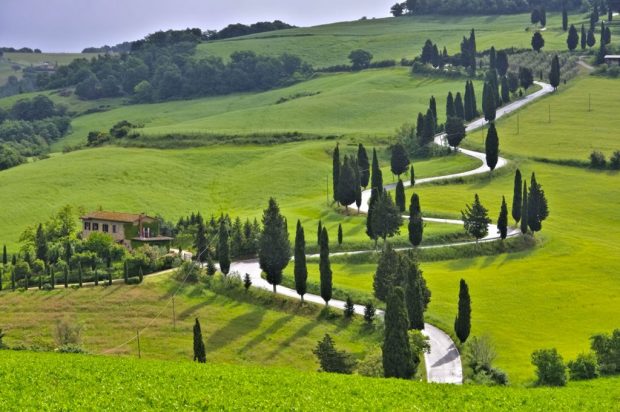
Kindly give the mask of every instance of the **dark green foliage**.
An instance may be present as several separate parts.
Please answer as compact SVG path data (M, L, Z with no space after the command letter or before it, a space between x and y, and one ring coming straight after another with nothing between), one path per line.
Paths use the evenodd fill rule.
M395 202L397 207L400 211L401 213L405 211L406 210L406 206L405 191L403 182L399 179L396 187L395 194Z
M202 335L201 326L197 317L193 328L193 361L201 363L206 363L206 353L204 341Z
M596 43L596 39L595 35L594 30L592 27L587 33L586 43L588 47L592 48Z
M488 233L488 226L491 222L491 220L488 216L488 211L480 202L478 194L475 194L474 204L470 205L466 205L466 211L461 211L462 219L464 223L464 227L466 232L478 240L485 237Z
M528 222L529 218L528 207L528 200L527 183L525 180L523 183L522 201L521 210L521 222L520 227L522 234L526 234L528 230Z
M509 62L508 55L505 50L501 50L497 52L496 63L496 69L499 76L502 77L506 76L509 66Z
M402 144L398 143L391 147L391 170L393 174L399 176L407 171L410 163L406 150Z
M513 192L512 211L512 216L516 224L520 221L522 214L521 210L522 204L522 178L521 173L518 168L515 173L514 182Z
M471 331L471 300L468 286L464 279L460 279L460 283L458 309L458 313L455 319L455 327L454 325L455 332L461 343L465 343Z
M497 56L496 51L494 46L492 46L489 53L489 67L491 71L495 72L497 69L496 62Z
M494 123L491 123L488 130L485 142L486 163L488 167L492 170L494 170L498 162L499 154L499 141L495 125Z
M465 118L465 112L464 105L461 93L457 92L454 103L455 112L455 116L460 118L464 120Z
M355 368L356 364L355 360L349 354L344 351L338 351L336 348L333 340L329 334L325 334L323 340L319 342L313 352L318 358L322 371L332 373L351 374Z
M402 217L398 209L394 203L389 192L383 191L377 198L370 208L372 210L371 221L372 232L376 237L381 238L385 241L386 237L391 237L399 233L399 230L402 223Z
M582 51L583 50L585 50L587 45L587 34L585 28L585 27L582 23L581 30L580 43Z
M495 120L496 116L496 110L499 104L495 99L495 93L493 89L493 85L489 82L485 82L483 90L483 99L482 106L484 114L485 120L490 122Z
M571 380L583 380L594 379L599 376L599 368L597 359L595 355L591 353L587 354L583 353L578 355L576 359L568 362L567 365Z
M291 255L290 245L284 217L280 213L279 207L275 199L270 198L268 208L264 210L262 219L263 229L259 242L259 261L261 269L266 273L268 282L273 286L274 294L277 286L281 283L283 270L288 265Z
M500 237L503 241L507 236L508 222L508 214L507 205L504 196L502 199L502 203L499 216L497 222L497 226L500 233Z
M604 169L606 166L607 161L606 160L605 156L602 152L598 151L594 150L596 151L592 151L589 157L590 161L590 167L594 168L595 169Z
M474 87L472 82L468 80L466 83L464 99L464 118L466 121L470 121L474 119L478 115Z
M541 186L537 183L536 178L534 173L532 173L531 182L528 197L527 215L528 217L528 226L532 232L540 231L542 227L542 222L548 217L548 210L547 201Z
M404 7L403 4L397 2L392 6L390 10L391 14L395 17L399 17L403 15L404 11Z
M562 12L562 27L564 31L567 31L568 29L568 13L566 7L563 7Z
M339 143L334 150L333 155L333 167L332 171L333 189L333 197L334 201L339 202L339 197L338 192L339 186L340 170L341 164L340 160Z
M381 253L375 274L374 273L373 284L374 296L381 301L386 301L390 291L393 287L399 284L397 280L398 255L387 241Z
M385 377L392 377L404 379L409 379L414 375L415 371L408 333L409 321L405 304L404 292L401 287L395 287L390 293L389 297L386 303L385 322L385 336L382 348L384 373Z
M532 70L528 68L524 67L520 67L519 70L519 83L522 88L526 90L532 85L534 80Z
M447 121L445 125L445 130L448 144L454 148L458 147L461 142L466 136L466 128L463 122L463 119L459 117L448 117Z
M198 222L197 227L194 245L196 252L195 256L198 261L203 262L207 261L207 257L208 243L206 235L206 228L204 223L202 220Z
M543 349L533 352L531 358L532 363L536 368L537 379L536 384L542 386L565 386L567 381L566 367L561 356L554 347L553 349Z
M501 79L501 99L504 104L506 104L510 102L510 89L508 79L505 75Z
M142 283L144 279L144 275L143 271L142 266L139 266L138 275L138 282L141 283Z
M364 319L367 324L372 324L374 320L375 316L376 310L372 302L370 300L364 307Z
M591 349L595 352L600 369L601 374L606 375L615 375L620 374L620 329L616 329L610 334L599 334L595 335L590 338L591 344Z
M2 261L2 263L5 267L8 263L8 258L6 245L4 245L3 248Z
M319 265L320 275L320 285L321 295L327 306L332 297L332 272L329 257L329 237L326 228L323 228L320 249L320 261Z
M607 50L606 46L604 42L601 42L601 43L598 50L595 62L596 65L600 65L604 63L605 63L605 57L607 54Z
M373 149L372 171L371 180L371 189L378 193L383 191L383 183L382 172L379 165L377 156L376 149Z
M407 309L409 322L409 328L420 330L424 329L424 313L430 301L430 291L428 288L413 254L402 255L399 264L399 269L402 273L402 277L404 280L405 301Z
M359 186L359 180L357 174L356 175L357 164L355 160L345 155L343 164L339 167L340 175L338 179L338 187L336 191L337 195L337 199L339 203L347 208L356 201L357 193Z
M456 116L455 111L455 107L454 98L452 92L449 92L448 94L446 106L446 112L447 120L448 118Z
M415 186L415 173L413 163L410 167L410 186L413 187Z
M365 188L368 186L370 177L370 166L368 157L367 152L363 145L360 143L358 146L358 152L357 157L360 179L360 185Z
M79 264L78 265L78 284L80 288L83 286L83 271L81 263Z
M551 65L551 67L549 75L549 81L556 91L560 83L560 67L559 60L557 55L555 55L552 60Z
M229 274L231 262L230 253L229 231L228 226L225 219L222 219L220 223L219 229L218 252L218 259L220 266L220 271L225 275Z
M424 145L428 144L432 142L436 131L435 123L435 119L431 109L429 108L424 118L424 124L421 141L421 144Z
M352 318L355 313L355 309L354 304L350 296L347 296L344 307L344 317L347 318Z
M322 223L320 219L318 223L317 234L317 245L321 246L320 245L321 243L322 227Z
M373 59L373 55L369 52L361 49L358 49L351 52L348 57L352 65L353 70L356 71L368 68L372 59Z
M536 8L533 8L530 15L530 20L532 24L536 24L540 23L541 16L540 14L540 10L537 6Z
M579 42L579 35L574 25L571 25L568 33L567 40L567 46L570 51L574 51L577 47Z
M434 129L437 130L438 128L438 122L437 107L436 100L434 96L431 96L429 103L429 108L432 114L434 122Z
M419 196L415 193L413 193L411 199L410 207L409 212L410 212L408 228L409 240L414 247L419 246L422 240L424 226L420 204L419 200Z
M36 259L39 259L44 262L47 262L48 247L47 242L46 236L43 229L42 224L39 224L36 231L35 240L36 254L35 252Z
M216 267L210 252L208 252L207 255L206 270L206 274L209 276L213 276L215 275L217 271L217 267Z
M421 141L424 132L425 118L423 114L422 113L418 113L418 115L416 123L416 137Z
M543 37L541 33L537 31L534 34L531 41L532 49L535 51L540 52L540 51L544 46L545 42Z

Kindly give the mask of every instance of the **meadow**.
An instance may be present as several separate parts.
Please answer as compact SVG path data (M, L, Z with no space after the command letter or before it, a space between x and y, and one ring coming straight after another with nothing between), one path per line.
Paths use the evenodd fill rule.
M198 46L197 57L213 55L228 59L232 52L250 50L258 54L277 55L288 53L299 56L305 61L319 68L341 64L349 64L348 56L351 51L359 48L372 52L375 61L411 59L419 55L425 41L429 38L440 47L446 46L450 54L460 53L460 44L462 37L468 35L472 28L476 29L477 50L485 50L493 46L497 48L522 48L531 49L530 14L524 14L499 16L425 16L373 19L337 23L307 28L289 29L206 43ZM547 17L547 28L543 33L545 41L545 50L566 50L566 34L561 27L561 14L548 12ZM577 26L587 21L587 16L579 14L569 15L569 23Z
M3 367L0 374L10 385L0 385L0 407L4 410L90 410L94 409L143 410L181 409L186 410L224 409L245 410L402 410L405 404L407 409L431 411L486 411L491 410L514 411L533 411L616 410L620 399L620 382L618 378L576 383L572 383L565 389L541 388L535 389L440 385L431 385L392 379L388 380L320 373L304 373L282 368L244 367L209 363L205 365L177 362L118 359L105 357L0 351ZM80 396L74 396L85 388L92 388Z

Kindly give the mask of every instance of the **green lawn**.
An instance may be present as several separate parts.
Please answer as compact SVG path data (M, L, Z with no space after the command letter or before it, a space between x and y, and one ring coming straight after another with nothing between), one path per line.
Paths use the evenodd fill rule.
M347 64L350 51L361 48L370 51L376 60L392 59L399 62L401 58L413 58L419 55L425 40L430 39L441 47L446 46L450 55L460 51L460 43L464 35L468 35L472 28L476 29L477 50L484 50L494 46L498 48L531 48L532 31L526 31L531 20L529 14L499 16L421 16L377 19L329 24L315 27L294 29L265 33L238 38L212 42L200 45L198 49L198 56L215 55L227 59L233 51L251 50L259 54L276 55L286 53L295 54L316 67L325 67L338 64ZM543 32L545 43L545 50L566 50L566 34L561 27L561 14L549 12L547 16L547 30ZM569 17L569 23L577 25L586 21L584 15L576 14Z
M567 388L539 388L535 389L440 385L431 385L392 379L388 380L320 373L305 373L279 368L243 367L212 364L207 353L208 364L202 365L185 362L168 362L143 359L113 359L101 357L39 353L26 353L1 351L0 358L5 369L2 373L8 384L0 386L0 408L7 411L56 410L117 410L121 404L124 410L297 410L320 411L349 410L403 410L403 404L408 409L431 411L476 410L533 411L618 410L620 381L616 378L604 379L569 384ZM86 388L94 388L83 396L75 396Z

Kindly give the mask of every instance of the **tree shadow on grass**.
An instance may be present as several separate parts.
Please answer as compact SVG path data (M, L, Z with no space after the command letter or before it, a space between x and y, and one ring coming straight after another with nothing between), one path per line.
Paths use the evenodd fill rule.
M257 328L261 323L265 313L265 310L261 308L255 308L257 309L236 317L232 319L224 326L211 333L206 343L207 353L215 351L225 346L229 345L251 331Z
M279 344L278 347L267 356L267 359L273 359L277 355L283 350L291 345L295 341L308 335L312 330L316 328L319 324L318 322L312 322L305 325L298 330L292 335L288 338Z
M263 330L260 334L256 336L246 343L238 352L243 353L257 345L263 341L268 337L278 331L294 318L294 315L287 315L283 316L277 320L267 328Z
M209 298L182 311L177 317L178 320L184 320L197 311L202 308L211 304L216 300L217 296L212 294Z

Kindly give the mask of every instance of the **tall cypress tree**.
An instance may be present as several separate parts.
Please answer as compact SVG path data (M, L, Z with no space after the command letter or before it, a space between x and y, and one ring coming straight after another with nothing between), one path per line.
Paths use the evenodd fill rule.
M307 291L307 268L305 252L305 239L304 230L299 219L298 219L297 224L295 240L294 265L295 289L301 298L301 303L304 303L304 296Z
M382 354L384 373L384 377L392 377L404 379L410 379L415 372L408 333L409 321L405 304L404 292L401 287L395 287L390 294L387 302L385 316L385 335L382 350Z
M502 77L506 76L509 66L508 54L504 50L500 50L497 54L496 63L496 67L498 75Z
M193 350L194 354L193 359L196 362L202 363L206 363L206 351L204 341L202 335L200 321L196 317L195 322L193 329Z
M552 87L556 90L560 83L560 67L559 60L557 55L555 55L552 60L551 65L551 67L549 75L549 80Z
M2 262L5 267L8 263L8 257L6 245L4 245L3 248Z
M382 172L380 168L377 156L376 149L373 148L372 170L371 181L371 189L377 192L383 192L383 183Z
M534 173L532 173L530 188L528 198L528 226L532 232L536 232L542 230L542 221L546 219L548 215L548 210L547 201L541 186L537 183L536 178Z
M208 247L208 243L206 235L206 228L204 222L200 221L197 225L196 235L195 238L194 245L196 252L196 259L201 262L205 262L207 259L207 254L206 252Z
M465 119L464 103L463 102L462 96L460 92L457 92L455 98L454 102L455 116L461 118L461 119Z
M340 175L338 179L338 187L337 191L338 197L338 202L342 205L344 205L348 214L348 207L356 201L356 196L359 183L354 169L358 166L352 163L352 159L345 155L343 164L340 169Z
M455 320L455 332L461 343L465 343L470 334L471 328L471 301L468 286L464 279L460 279L460 285L458 307L458 313Z
M472 101L471 90L469 86L469 81L467 81L466 84L464 96L464 120L469 121L471 121L474 117L473 113L472 112Z
M370 177L370 166L367 151L361 142L358 146L358 153L357 157L360 179L360 185L365 188L368 186Z
M219 229L218 254L218 259L220 266L220 271L225 275L229 274L231 264L230 251L229 232L226 220L221 218Z
M273 287L273 292L276 293L276 286L280 284L282 280L282 273L284 269L288 265L291 255L289 238L286 229L285 220L281 213L278 205L275 199L270 198L268 208L264 210L262 219L263 227L259 242L259 262L261 269L267 274L267 280Z
M321 242L322 228L322 223L320 219L318 223L317 236L317 244L319 247Z
M424 279L416 261L411 253L400 258L399 265L399 269L403 272L401 276L404 281L405 302L407 309L409 321L409 328L420 330L424 329L424 313L430 300L430 292L427 287Z
M414 247L419 246L422 240L424 224L423 223L422 214L419 200L419 196L414 192L411 197L411 201L409 211L409 221L408 228L409 240Z
M562 10L562 27L564 31L567 31L568 27L568 15L567 10L565 5Z
M501 79L501 98L503 103L505 104L510 102L510 89L508 81L508 78L504 75Z
M567 40L567 44L569 51L573 51L577 48L579 41L579 35L574 25L571 25L568 33Z
M502 203L500 211L500 214L498 218L497 225L500 234L500 238L503 240L507 238L508 221L508 212L505 197L502 198Z
M80 288L82 287L83 277L83 271L81 262L79 262L78 265L78 283Z
M338 187L339 189L340 166L341 166L340 159L339 144L337 143L336 147L333 153L333 168L332 172L333 188L333 199L335 202L339 202Z
M524 180L523 185L522 199L521 214L521 222L520 227L522 234L526 234L528 230L528 199L527 184Z
M592 28L590 29L589 29L587 33L586 42L587 46L591 48L595 46L596 42L596 38L595 36L594 29Z
M483 103L482 101L484 116L486 121L490 122L494 121L496 117L496 113L497 103L495 100L495 93L493 89L493 85L485 81L483 89Z
M518 168L515 173L514 182L513 192L512 211L512 216L516 223L520 222L521 217L522 197L522 178L521 173Z
M67 288L68 288L68 281L69 269L68 265L64 267L63 274L64 275L63 277L64 287Z
M432 114L434 123L434 129L437 131L438 127L437 106L435 97L431 96L429 103L429 108Z
M399 176L407 171L410 163L407 153L403 145L398 143L391 147L391 170L393 174Z
M396 270L398 266L398 255L389 242L386 243L380 255L376 270L373 279L373 286L374 296L381 301L386 301L389 295L390 290L397 284L396 279Z
M489 57L489 68L491 71L495 71L497 70L496 61L496 57L497 57L495 48L493 45L490 50Z
M391 237L398 233L402 222L402 216L392 199L391 194L385 191L380 194L375 202L372 206L372 216L371 224L373 233L385 241L387 237Z
M342 245L343 241L343 231L342 226L340 223L338 226L338 244L341 245Z
M470 70L470 75L475 75L476 69L476 55L477 49L475 31L472 27L470 34L469 41L469 48L470 66L469 64Z
M447 118L456 116L455 111L455 107L454 98L452 92L449 92L447 97L446 110L446 116Z
M46 236L43 229L42 224L39 224L36 231L35 240L35 244L36 250L35 252L36 258L41 260L47 264L47 259L48 249Z
M492 170L494 170L498 162L499 154L499 141L495 125L494 123L491 123L487 133L487 136L485 142L486 162L488 167Z
M582 51L583 50L585 50L587 45L587 36L584 24L582 24L581 29L580 43Z
M476 96L473 82L471 81L470 80L469 85L471 97L471 109L473 118L479 116L479 112L478 109Z
M416 136L419 140L422 139L423 135L424 127L424 116L422 113L418 113L418 115L416 123Z
M406 209L406 205L405 192L404 185L401 179L399 178L396 188L395 193L395 201L396 205L402 214Z
M327 306L332 297L332 273L329 256L329 239L327 229L323 228L320 251L320 260L319 264L320 276L320 290L321 296L324 300L326 305Z
M436 130L435 123L435 119L431 109L429 108L424 118L424 125L422 137L421 142L422 145L426 145L433 142L434 137Z
M411 164L410 169L410 186L413 187L415 186L415 173L413 164Z

